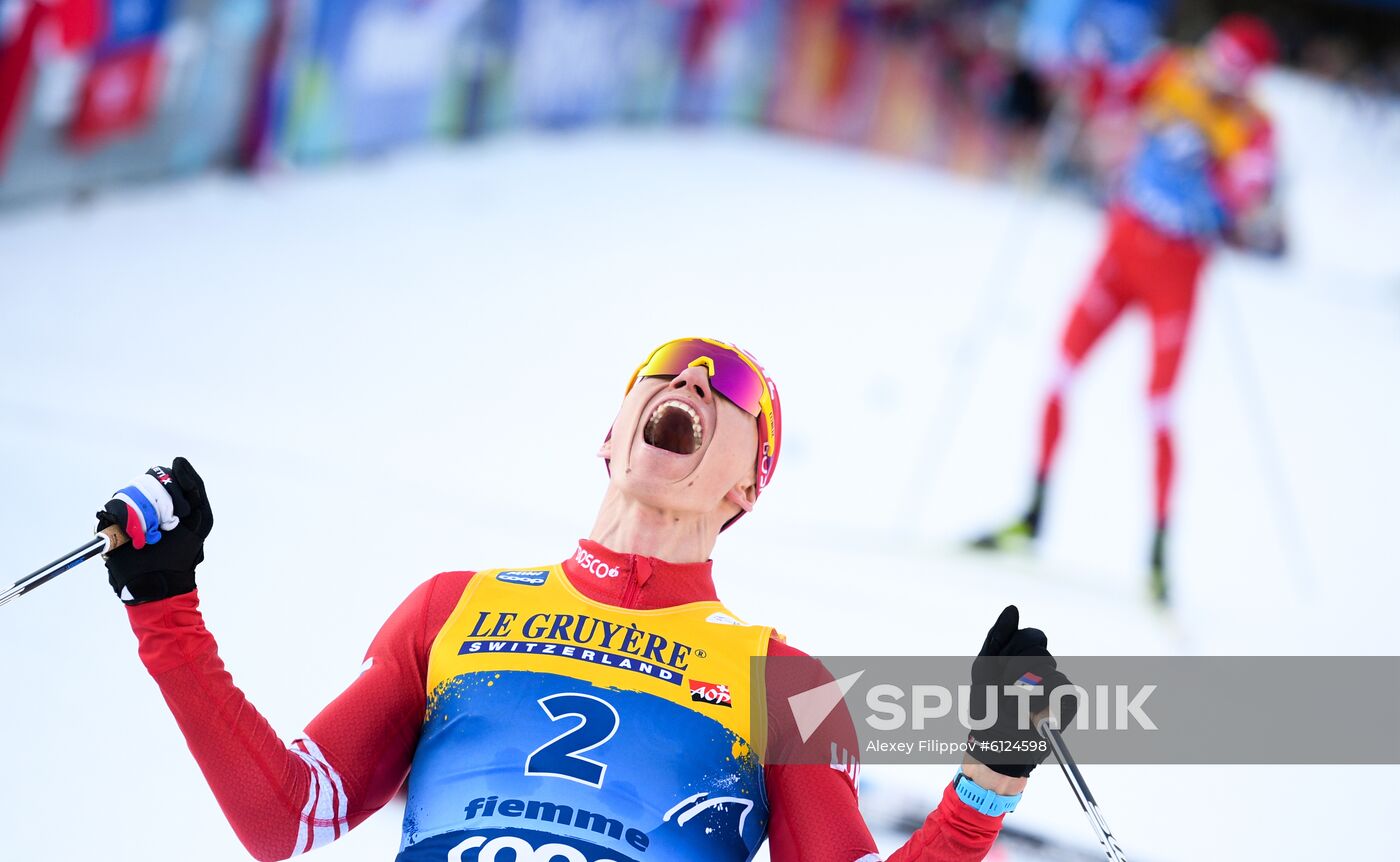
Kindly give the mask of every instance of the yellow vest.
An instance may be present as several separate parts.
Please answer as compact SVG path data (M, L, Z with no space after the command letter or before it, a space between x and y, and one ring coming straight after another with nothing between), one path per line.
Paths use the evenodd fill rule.
M1145 97L1144 104L1148 121L1161 126L1185 120L1197 127L1208 142L1213 156L1219 160L1227 159L1239 153L1249 145L1257 127L1258 115L1246 101L1215 98L1193 75L1187 59L1174 57L1165 63L1149 84Z
M772 629L742 623L719 602L700 602L653 610L623 609L582 596L559 566L478 572L430 647L424 727L412 767L400 860L476 861L513 849L516 859L543 862L684 862L750 859L762 842L769 819L757 742L764 728L753 726L751 662L766 653Z

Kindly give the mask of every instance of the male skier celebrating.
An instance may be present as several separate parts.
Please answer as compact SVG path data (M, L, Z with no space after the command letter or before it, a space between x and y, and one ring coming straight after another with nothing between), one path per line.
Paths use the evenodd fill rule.
M592 531L560 565L441 573L415 589L373 639L359 677L307 726L305 736L286 747L227 675L200 616L194 574L213 521L204 483L186 459L149 471L106 504L98 520L122 527L133 541L108 556L109 581L127 606L143 662L152 674L229 822L253 857L266 860L292 857L340 837L388 802L409 777L400 862L688 862L750 859L767 838L774 862L873 862L880 857L859 811L854 763L765 765L757 755L763 729L750 726L751 656L803 656L767 627L743 623L717 601L708 560L718 533L749 511L773 475L781 441L781 412L774 384L748 354L722 342L685 338L660 347L637 369L600 454L608 463L610 480ZM891 859L900 862L970 862L984 857L1036 764L1047 756L1042 749L987 764L969 758L923 825ZM1007 608L990 632L981 654L1018 658L1006 685L1029 668L1045 679L1046 692L1065 682L1039 630L1019 629L1015 608ZM1025 752L1035 732L1016 729L1009 704L975 740ZM849 716L838 710L833 727L848 750Z
M1032 542L1040 531L1046 487L1061 434L1063 402L1068 385L1091 349L1128 307L1142 307L1151 318L1153 351L1148 390L1155 459L1154 536L1150 558L1152 595L1159 603L1167 602L1166 543L1175 460L1172 427L1172 399L1192 317L1198 285L1210 245L1221 237L1241 241L1258 232L1274 184L1275 158L1271 125L1263 111L1249 98L1248 89L1257 72L1275 60L1278 48L1267 25L1252 16L1236 15L1224 19L1195 52L1165 51L1123 95L1137 102L1143 125L1142 141L1119 183L1117 198L1110 211L1108 237L1100 257L1069 318L1043 412L1040 446L1031 502L1024 515L1009 526L973 541L977 548L1000 549ZM1270 235L1267 245L1281 241Z

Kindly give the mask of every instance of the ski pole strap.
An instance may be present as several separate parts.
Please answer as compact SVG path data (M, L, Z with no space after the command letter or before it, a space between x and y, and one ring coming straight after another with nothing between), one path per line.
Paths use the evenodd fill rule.
M999 816L1014 811L1022 797L1020 793L1010 796L1004 796L982 787L959 770L954 782L954 791L964 803L980 813L991 816Z
M147 471L133 483L116 492L106 508L114 520L131 540L132 546L139 550L146 545L160 542L162 531L174 529L179 523L174 498L166 486L174 483L163 468L157 467Z

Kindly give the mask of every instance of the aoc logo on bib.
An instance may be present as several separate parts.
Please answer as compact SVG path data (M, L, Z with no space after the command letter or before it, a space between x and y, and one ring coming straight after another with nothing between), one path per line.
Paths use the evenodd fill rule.
M499 572L495 578L499 581L534 586L538 586L545 583L549 574L549 570L529 570L525 571L514 570Z

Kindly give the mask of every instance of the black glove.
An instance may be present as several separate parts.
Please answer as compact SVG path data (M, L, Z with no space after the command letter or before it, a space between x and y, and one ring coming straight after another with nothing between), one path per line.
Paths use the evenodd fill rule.
M973 663L972 675L973 690L968 714L975 722L987 719L987 687L995 688L996 720L989 728L969 732L970 755L1000 774L1024 778L1049 755L1049 746L1034 727L1035 717L1049 709L1051 692L1058 687L1071 685L1066 676L1058 670L1056 660L1048 651L1046 635L1039 629L1019 629L1019 610L1013 605L1005 608L988 633L978 657ZM1019 727L1020 702L1026 698L1004 693L1004 686L1039 686L1042 691L1029 697L1031 726ZM1057 699L1057 726L1063 728L1071 723L1078 708L1078 697L1071 695Z
M108 553L105 559L111 586L125 604L136 605L190 592L195 589L195 567L204 559L203 544L212 529L213 517L202 479L186 459L177 456L171 468L154 467L132 484L117 492L97 514L100 529L113 525L120 527L132 541Z

